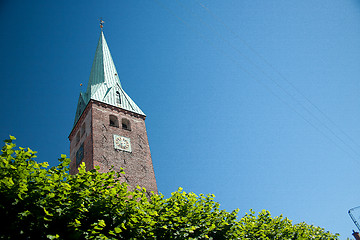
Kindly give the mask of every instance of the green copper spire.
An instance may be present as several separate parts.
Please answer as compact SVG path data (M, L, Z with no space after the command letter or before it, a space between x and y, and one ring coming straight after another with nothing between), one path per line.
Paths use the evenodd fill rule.
M126 93L123 89L112 58L107 44L102 30L100 36L98 43L94 59L86 92L84 93L80 93L80 95L76 112L74 124L75 125L90 100L91 99L108 104L114 106L145 116L145 115L142 111L135 103Z

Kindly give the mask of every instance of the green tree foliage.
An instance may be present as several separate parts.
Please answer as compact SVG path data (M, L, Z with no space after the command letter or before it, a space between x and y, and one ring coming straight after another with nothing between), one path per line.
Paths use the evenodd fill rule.
M86 171L84 164L80 166L78 175L68 175L69 159L62 155L58 166L49 168L47 163L39 163L34 160L36 152L29 149L20 148L15 151L14 137L11 137L2 149L0 165L0 211L3 222L0 226L0 239L337 239L337 235L332 234L321 228L303 223L294 225L287 218L279 217L272 217L268 211L262 211L257 215L252 211L238 220L237 214L238 210L228 212L219 208L219 203L215 202L213 195L196 195L192 193L185 193L180 189L167 198L161 195L154 194L148 200L145 189L127 190L128 185L121 181L121 173L112 172L99 174L98 170Z

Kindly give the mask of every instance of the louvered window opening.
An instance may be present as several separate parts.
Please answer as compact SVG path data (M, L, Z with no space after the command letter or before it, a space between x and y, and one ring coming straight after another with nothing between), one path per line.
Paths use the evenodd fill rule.
M120 105L121 103L121 99L120 94L117 90L116 95L116 103Z

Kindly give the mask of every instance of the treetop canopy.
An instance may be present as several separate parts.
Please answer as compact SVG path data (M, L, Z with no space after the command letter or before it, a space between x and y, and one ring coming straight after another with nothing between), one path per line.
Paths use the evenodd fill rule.
M240 219L237 215L238 209L230 212L220 209L220 204L214 200L214 195L187 193L180 188L168 198L156 193L147 198L145 189L128 190L128 185L122 181L123 172L117 172L99 173L97 169L86 171L84 163L80 166L78 175L69 175L69 160L65 155L61 155L58 166L49 167L47 162L40 163L34 160L36 152L28 148L21 148L15 149L14 137L10 136L1 150L0 171L0 210L2 218L7 220L0 225L0 239L250 239L319 239L323 240L338 239L338 235L327 232L322 228L304 223L294 224L288 219L282 216L272 217L269 211L262 210L257 216L252 210Z

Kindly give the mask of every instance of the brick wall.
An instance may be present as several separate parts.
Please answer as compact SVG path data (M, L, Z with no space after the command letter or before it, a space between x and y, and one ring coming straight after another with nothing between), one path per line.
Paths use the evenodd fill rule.
M138 185L145 188L149 191L157 192L157 187L146 130L145 121L145 117L110 105L91 100L71 133L69 137L70 141L70 156L71 160L70 169L70 173L74 175L77 171L76 162L76 153L83 142L84 146L84 156L83 161L85 162L87 170L94 168L96 165L100 167L100 172L106 172L114 165L114 170L119 171L122 167L126 173L122 180L129 183L133 188ZM114 149L114 134L129 138L131 145L131 152ZM110 126L109 115L116 116L119 122L119 127ZM123 117L129 121L131 130L122 129L122 121ZM82 127L85 122L85 131L82 136ZM80 133L80 141L77 143L77 134Z

